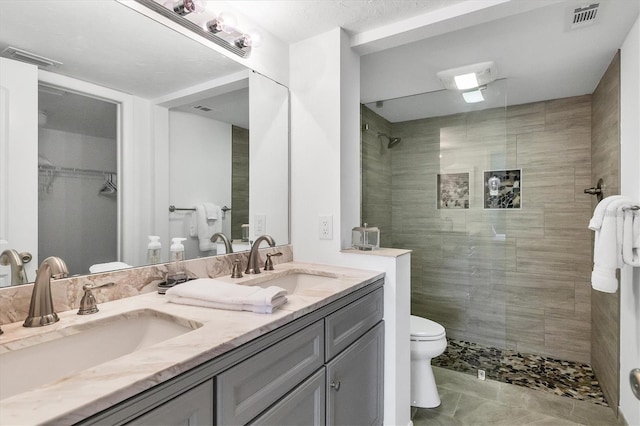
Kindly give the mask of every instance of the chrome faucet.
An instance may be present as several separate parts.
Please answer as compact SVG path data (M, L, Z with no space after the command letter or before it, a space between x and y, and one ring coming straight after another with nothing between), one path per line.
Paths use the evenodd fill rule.
M259 246L262 241L266 241L271 247L275 247L275 242L273 238L269 235L262 235L256 239L250 251L247 266L244 274L260 274L260 264Z
M36 279L34 285L29 309L29 313L23 325L26 327L35 327L49 325L60 320L54 310L51 293L51 278L58 279L68 276L68 270L64 261L57 257L49 257L43 260L37 271Z
M24 268L24 264L29 262L32 258L31 254L27 252L18 253L15 249L6 249L0 255L0 265L6 266L10 265L11 269L11 285L26 284L28 281L25 269Z
M232 253L233 253L232 245L231 243L224 233L214 233L210 239L211 242L215 242L217 239L221 239L223 241L225 248L227 254Z

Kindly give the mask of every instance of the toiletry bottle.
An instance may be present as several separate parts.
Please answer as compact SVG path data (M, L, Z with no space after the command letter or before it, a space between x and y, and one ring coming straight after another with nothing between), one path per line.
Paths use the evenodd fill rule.
M171 262L168 266L168 272L166 280L166 286L172 286L187 281L187 274L183 264L184 256L184 247L182 243L187 238L176 237L172 239L172 243L170 247L171 258Z
M149 237L148 251L147 264L156 264L160 263L161 259L161 245L159 236L154 236L150 235Z

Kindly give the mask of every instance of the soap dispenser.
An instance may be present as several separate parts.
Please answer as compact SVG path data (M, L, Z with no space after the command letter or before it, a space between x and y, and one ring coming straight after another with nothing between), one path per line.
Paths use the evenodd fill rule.
M149 238L148 249L147 264L157 264L161 262L161 248L160 237L151 235L147 237Z
M187 238L176 237L172 239L172 243L170 247L171 258L171 262L168 266L168 272L166 280L166 286L172 286L187 281L187 274L183 264L184 258L184 247L182 243Z

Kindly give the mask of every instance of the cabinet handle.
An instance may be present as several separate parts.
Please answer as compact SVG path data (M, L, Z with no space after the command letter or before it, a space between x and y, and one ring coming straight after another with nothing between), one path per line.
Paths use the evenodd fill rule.
M338 382L331 382L330 387L336 389L334 390L339 391L341 383L339 382L341 381L336 381Z

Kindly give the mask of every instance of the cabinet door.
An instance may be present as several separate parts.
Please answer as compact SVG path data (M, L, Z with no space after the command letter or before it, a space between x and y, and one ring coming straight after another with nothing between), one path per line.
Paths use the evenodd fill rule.
M234 366L217 376L217 406L216 411L217 423L223 425L234 425L245 424L267 409L317 370L323 365L324 332L323 321L320 320L273 345L244 361Z
M214 421L214 398L213 379L208 381L190 390L141 416L129 423L131 425L164 425L181 426L212 425Z
M384 332L382 321L327 364L327 382L326 386L327 402L327 423L331 425L381 425L383 421L383 378Z
M308 425L321 426L325 424L325 388L326 378L325 369L323 366L321 369L287 395L264 413L250 423L250 425L262 425L285 426Z

